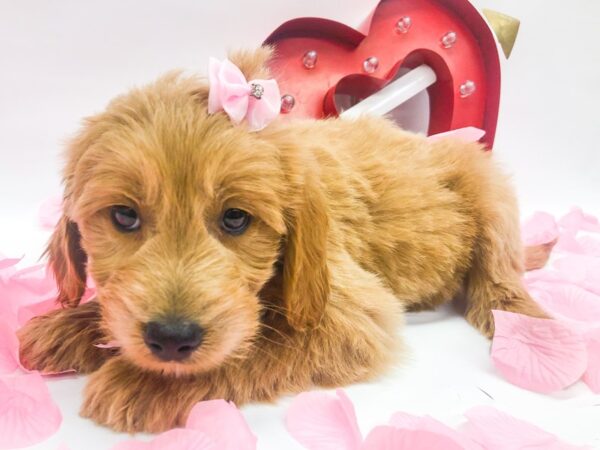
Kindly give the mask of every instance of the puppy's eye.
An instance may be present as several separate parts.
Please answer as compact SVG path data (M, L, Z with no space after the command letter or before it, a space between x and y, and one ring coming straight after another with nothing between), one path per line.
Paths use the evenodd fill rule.
M141 226L141 222L137 212L132 208L125 206L120 205L111 207L111 218L115 227L120 231L125 232L130 232L138 230Z
M248 227L250 223L251 217L247 212L236 208L232 208L225 211L222 217L221 222L221 228L226 232L233 235L239 235L243 233Z

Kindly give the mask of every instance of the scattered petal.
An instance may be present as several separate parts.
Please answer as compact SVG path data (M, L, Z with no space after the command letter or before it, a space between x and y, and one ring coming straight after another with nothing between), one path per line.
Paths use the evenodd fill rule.
M585 235L578 238L578 242L583 250L585 254L596 257L600 257L600 240L593 237Z
M34 373L13 377L6 377L0 378L0 450L20 448L32 445L47 439L58 430L62 421L61 413L56 405L52 400L41 375Z
M19 343L13 328L8 325L5 321L0 320L0 374L10 374L17 370L20 366L18 355Z
M569 282L568 278L560 273L553 270L547 269L542 269L540 270L533 270L525 274L524 278L526 284L528 284L539 281L556 282Z
M56 303L56 298L52 298L36 303L20 307L17 311L17 317L19 326L25 325L28 321L34 317L46 314L60 307L60 305Z
M556 245L555 250L569 253L582 254L587 254L586 250L577 238L577 231L567 229L562 232L558 241Z
M467 142L476 142L480 140L486 134L485 130L480 129L475 127L470 126L432 135L427 138L429 141L434 142L444 139L449 138L461 140Z
M113 447L112 450L229 450L224 448L219 447L205 434L196 430L184 429L175 429L162 433L150 442L146 442L134 440L122 442Z
M4 323L5 323L13 330L18 328L18 323L17 314L14 307L11 302L10 303L6 297L0 296L0 317ZM0 291L2 290L0 286Z
M430 431L402 429L391 426L377 426L370 432L360 450L429 450L433 449L456 450L463 450L463 448L452 439L445 435L435 433Z
M557 271L570 282L590 291L600 295L600 258L587 255L570 255L559 259L553 263L553 268Z
M470 440L453 429L429 416L416 416L400 412L393 414L389 422L391 426L401 429L430 432L447 438L460 448L466 450L477 450L480 448L473 444Z
M30 292L39 295L46 296L52 293L56 293L56 282L49 267L45 264L39 264L21 269L20 269L11 276L11 282L21 286Z
M257 439L248 426L241 412L232 402L228 402L224 400L211 400L197 403L193 408L187 419L186 428L200 431L208 436L215 442L216 448L226 450L255 450Z
M526 284L530 293L543 309L555 317L559 316L577 321L586 322L598 322L600 325L600 295L595 294L574 284L562 282L557 282L553 283L549 282L538 281Z
M492 345L491 356L496 367L507 380L518 386L538 392L547 393L562 389L579 380L587 366L587 350L581 333L569 326L556 320L533 318L528 316L502 311L494 310L495 332Z
M353 405L343 390L338 389L335 396L322 392L308 392L298 395L294 400L287 413L286 424L289 432L301 445L310 450L359 450L362 438L357 422Z
M594 330L586 335L588 355L588 366L583 376L583 380L594 393L600 394L600 327L599 329Z
M100 343L94 344L95 347L103 349L108 349L119 348L122 346L115 340L113 340L106 343Z
M37 265L18 270L11 270L10 273L3 272L0 278L0 313L7 314L10 316L9 320L17 324L17 311L19 308L38 303L56 297L57 293L56 283L51 273L47 269L45 265Z
M536 212L533 216L524 222L521 229L523 243L527 246L535 246L552 242L558 239L559 235L559 230L556 222L553 216L547 213L541 212Z
M23 257L18 258L14 258L0 257L0 270L5 270L13 267L21 261Z
M477 406L464 413L469 422L463 427L463 432L471 439L487 450L518 450L523 449L538 450L572 450L585 448L567 444L561 441L558 437L543 430L531 424L513 417L488 406Z
M600 224L597 218L592 215L584 213L581 208L575 207L571 209L571 211L561 218L559 219L558 224L562 227L567 229L591 231L596 232L600 232Z

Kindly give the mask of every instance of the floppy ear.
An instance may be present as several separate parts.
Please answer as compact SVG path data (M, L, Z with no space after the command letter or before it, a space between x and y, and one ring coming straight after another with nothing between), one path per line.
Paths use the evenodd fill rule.
M300 188L298 188L290 212L287 240L284 252L283 271L283 293L287 314L288 323L296 329L301 330L318 326L322 317L330 291L329 275L327 260L328 215L324 195L315 176L307 173Z
M46 253L49 257L49 263L54 273L58 285L59 293L57 301L61 303L64 307L74 307L78 305L85 290L86 284L86 268L87 256L82 248L80 244L81 237L76 223L70 220L64 215L63 215L58 223L46 249Z

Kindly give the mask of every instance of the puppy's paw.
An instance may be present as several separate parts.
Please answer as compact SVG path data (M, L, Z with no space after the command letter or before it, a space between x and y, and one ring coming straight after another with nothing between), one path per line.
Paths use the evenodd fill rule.
M114 430L128 433L143 432L157 433L176 427L184 426L189 412L195 403L206 398L209 391L207 382L195 377L183 377L167 376L152 372L145 371L133 365L120 356L109 361L98 371L91 376L84 394L84 402L80 414Z
M113 354L115 350L98 348L93 345L106 340L100 328L100 309L97 302L90 302L76 308L60 309L45 315L33 318L22 328L17 332L20 343L20 360L27 369L38 370L44 373L50 373L74 370L81 373L89 373L95 371Z

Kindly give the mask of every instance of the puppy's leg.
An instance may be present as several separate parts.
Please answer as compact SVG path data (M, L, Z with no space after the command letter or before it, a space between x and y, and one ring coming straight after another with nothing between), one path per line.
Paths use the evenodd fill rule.
M226 398L225 392L216 392L211 397L209 379L205 376L183 376L165 375L155 372L145 371L129 362L121 355L110 360L91 376L84 392L84 401L80 414L117 431L133 433L142 431L156 433L180 426L184 426L191 407L198 401L210 398Z
M105 338L100 325L100 306L97 301L92 301L75 308L59 309L45 315L34 318L18 331L18 336L20 343L20 355L22 363L28 368L47 372L59 372L73 369L81 373L88 373L96 370L113 354L113 350L97 348L93 345L102 342Z
M498 171L488 158L484 157L480 166L471 167L471 170L477 171L481 174L472 190L478 196L475 200L478 229L478 234L475 244L472 265L467 276L467 308L466 319L488 337L492 337L494 332L492 309L503 310L543 318L549 317L535 302L526 291L521 278L524 271L524 260L516 198L505 176Z

